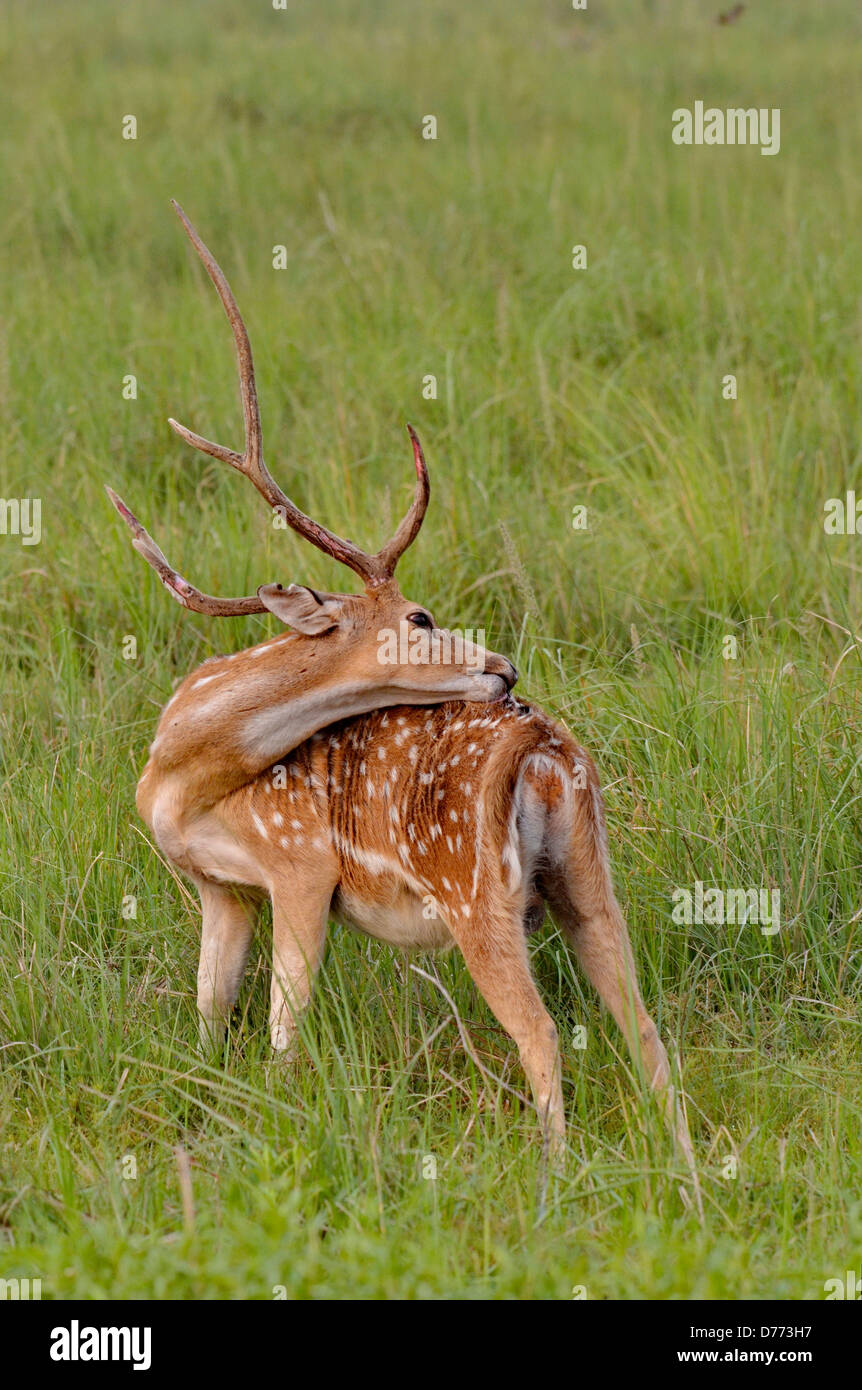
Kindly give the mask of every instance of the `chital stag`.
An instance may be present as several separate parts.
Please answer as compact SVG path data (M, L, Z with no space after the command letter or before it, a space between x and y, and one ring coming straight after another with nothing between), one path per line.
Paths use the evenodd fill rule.
M499 655L469 652L461 666L439 658L450 647L428 611L402 599L392 577L396 562L418 532L428 500L427 470L411 430L418 477L413 505L390 543L371 557L301 514L280 492L263 465L251 355L245 330L224 276L181 212L180 216L219 293L235 333L247 445L242 457L170 423L189 443L245 473L295 530L364 578L364 596L319 594L302 587L263 586L255 597L224 601L203 595L178 574L115 493L111 498L133 531L135 546L185 607L219 616L271 611L296 631L240 653L208 662L185 681L164 711L138 790L138 808L167 856L196 882L204 911L197 1002L204 1041L220 1037L237 998L259 905L271 900L274 932L270 1025L273 1048L289 1049L323 952L330 915L380 940L409 949L459 947L480 993L517 1045L546 1134L557 1147L565 1132L557 1032L531 977L526 936L542 922L546 903L647 1075L691 1163L690 1139L670 1079L668 1056L640 997L628 934L611 882L603 805L595 765L568 732L539 709L511 698L515 669ZM379 664L378 635L407 621L416 635L411 663Z

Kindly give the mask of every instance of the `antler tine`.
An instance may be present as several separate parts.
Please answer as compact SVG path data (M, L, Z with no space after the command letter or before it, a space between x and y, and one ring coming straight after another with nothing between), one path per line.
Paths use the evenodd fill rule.
M374 559L380 566L385 578L391 578L398 562L404 552L414 541L422 525L430 496L430 484L421 444L413 427L408 424L407 429L411 440L417 476L413 500L408 511L391 540L384 546Z
M216 289L232 329L238 365L245 432L245 452L241 454L205 439L171 418L169 424L189 444L207 454L229 464L249 478L271 508L278 508L291 528L322 551L349 567L368 584L380 583L374 558L349 541L341 538L303 513L284 493L269 473L263 460L262 435L251 348L244 322L224 273L175 199L172 204L188 236Z
M262 435L257 397L252 353L247 331L227 279L218 264L177 201L172 198L171 203L200 259L216 289L232 329L238 365L245 434L245 450L243 455L207 440L186 428L172 418L168 422L177 433L196 448L244 472L257 469L262 460Z
M115 491L106 485L105 489L110 500L131 531L133 538L133 545L156 572L169 593L184 607L193 611L213 616L239 616L267 612L266 607L256 595L234 599L225 599L204 594L189 583L171 565L143 526Z

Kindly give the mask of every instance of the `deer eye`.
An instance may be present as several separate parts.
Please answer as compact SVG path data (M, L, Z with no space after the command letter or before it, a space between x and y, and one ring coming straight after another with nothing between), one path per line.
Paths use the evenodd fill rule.
M433 629L433 621L427 613L419 611L409 615L408 619L411 623L420 628Z

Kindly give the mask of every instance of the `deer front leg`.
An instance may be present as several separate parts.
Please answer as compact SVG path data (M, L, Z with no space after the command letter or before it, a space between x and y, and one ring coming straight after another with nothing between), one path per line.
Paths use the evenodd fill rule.
M200 1036L203 1046L217 1045L223 1039L229 1016L237 998L247 959L258 905L255 900L230 887L196 879L202 907L202 936L198 975L197 1005L200 1018Z
M566 1137L557 1029L542 1002L530 971L521 912L501 905L483 907L481 898L473 904L470 922L453 930L473 980L492 1012L517 1044L523 1068L529 1082L546 1138L555 1157L559 1157Z
M313 981L323 955L330 903L335 884L327 880L321 881L319 864L303 881L291 877L280 880L273 888L273 954L270 1021L271 1044L276 1052L288 1052L294 1041L299 1016L308 1004Z

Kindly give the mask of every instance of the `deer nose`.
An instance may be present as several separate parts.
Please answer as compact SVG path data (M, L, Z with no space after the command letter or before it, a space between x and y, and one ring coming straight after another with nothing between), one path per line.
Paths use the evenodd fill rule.
M519 673L512 663L506 658L496 654L489 656L484 673L499 676L505 683L507 690L511 690L519 678Z

